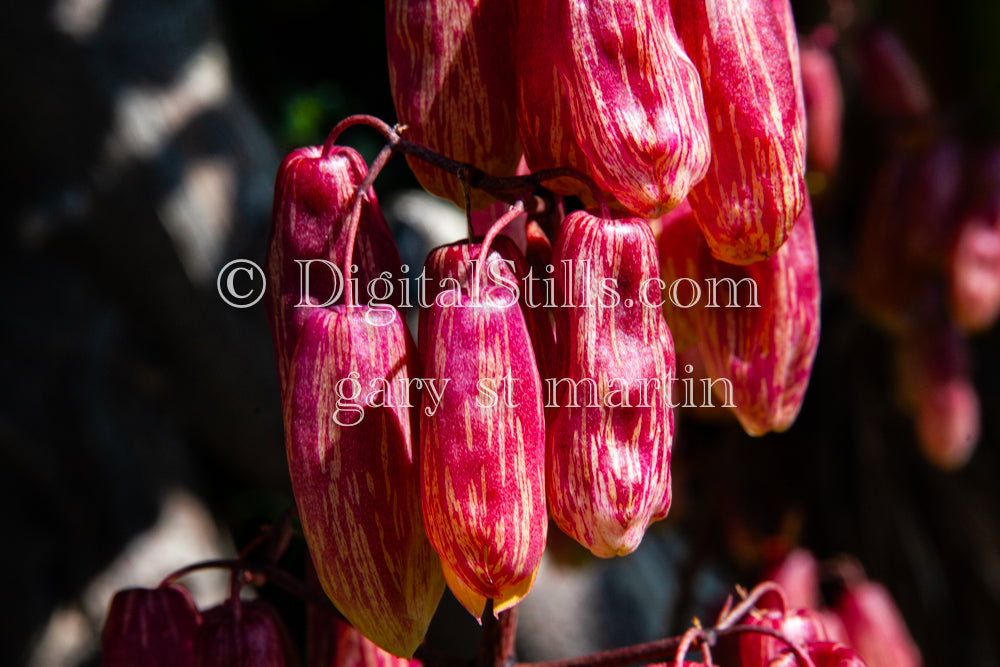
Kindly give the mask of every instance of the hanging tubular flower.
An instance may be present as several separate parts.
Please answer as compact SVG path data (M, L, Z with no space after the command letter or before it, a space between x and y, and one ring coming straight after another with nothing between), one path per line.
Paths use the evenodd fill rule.
M419 401L410 381L418 367L415 346L398 311L390 306L337 306L313 310L303 323L292 365L284 409L287 458L303 529L323 590L354 627L386 651L404 657L411 656L423 637L444 589L438 560L424 533L419 502L419 461L412 434L416 426L411 411Z
M267 252L268 297L264 303L274 342L280 385L283 391L288 381L289 367L303 318L312 306L333 305L344 301L345 278L358 280L360 297L364 298L367 285L385 271L394 281L400 278L401 262L397 248L373 191L366 193L363 198L354 254L358 272L353 276L341 276L347 241L346 227L354 194L367 173L365 162L357 152L347 147L333 146L325 156L323 146L313 146L296 149L286 157L279 169L275 186L271 235Z
M299 663L293 645L287 630L275 610L263 600L247 600L232 599L204 613L204 622L198 631L195 646L198 667L294 667Z
M807 154L808 166L829 179L835 172L839 161L842 139L842 125L844 109L842 90L836 63L827 45L817 38L804 43L800 54L803 89L807 120Z
M118 591L112 599L101 635L102 667L129 667L140 664L152 667L194 667L194 639L203 619L185 589L175 586L152 589L133 588Z
M845 626L851 645L864 660L868 667L920 667L923 663L919 649L914 642L896 605L887 589L879 583L867 580L848 584L837 603L837 610Z
M689 301L678 301L692 308L665 306L669 324L689 333L693 327L697 330L698 350L712 380L711 386L718 399L733 409L745 431L752 435L785 430L794 422L804 398L819 340L820 295L817 249L810 208L807 204L787 243L770 259L746 266L736 266L713 259L705 242L695 239L693 212L686 206L680 206L662 219L659 246L665 257L663 283L668 286L683 280L693 281L697 290ZM670 303L671 294L666 294L665 304Z
M474 165L494 175L514 175L521 157L514 111L515 85L513 63L514 26L511 3L492 0L386 0L385 5L390 82L398 120L404 125L407 139L427 146L454 159ZM461 184L455 176L416 159L408 158L410 166L422 185L432 194L451 200L464 209L465 197ZM490 203L493 198L481 191L470 191L472 209L479 209Z
M446 276L455 287L441 291L426 313L426 377L421 413L422 505L427 534L441 558L445 578L454 596L479 620L489 598L495 614L517 604L532 588L545 544L547 525L544 473L545 441L541 383L526 322L516 294L509 289L480 280L490 268L506 269L508 278L514 275L502 262L491 262L458 276L461 270L446 259L436 262L438 271L458 270ZM437 257L480 257L481 248L448 246Z
M690 3L673 0L671 4L678 33L700 74L711 139L712 162L705 177L691 189L690 204L714 257L733 264L748 264L773 255L787 239L806 202L804 105L800 87L797 44L788 1L760 2L748 0L723 0L711 3Z
M527 163L534 169L569 166L591 175L600 187L635 216L654 217L677 205L704 175L711 157L708 127L698 74L679 41L666 2L611 0L583 3L566 0L522 1L518 3L519 48L518 53L518 120ZM574 194L588 195L575 184L560 183Z
M561 529L600 557L628 554L638 546L649 524L666 516L672 499L669 468L673 425L670 396L675 360L672 340L660 309L657 282L659 271L655 243L649 225L642 219L603 219L581 211L569 214L560 229L553 253L553 263L560 268L555 280L559 371L545 391L555 399L547 432L547 487L551 515Z

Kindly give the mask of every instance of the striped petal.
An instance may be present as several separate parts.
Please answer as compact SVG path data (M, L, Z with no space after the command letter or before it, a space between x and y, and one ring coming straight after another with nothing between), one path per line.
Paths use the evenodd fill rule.
M402 135L409 140L426 145L448 157L474 165L494 175L514 175L521 156L514 111L515 97L514 71L512 67L514 26L511 2L504 0L385 0L390 82L398 120L407 127ZM409 165L422 185L432 194L451 200L464 209L465 200L461 184L455 176L417 159L408 158ZM472 190L472 208L480 209L493 200L481 191Z
M600 0L585 3L573 0L523 0L518 5L519 44L525 53L519 53L519 125L528 164L533 168L569 166L592 175L597 184L634 215L654 217L677 205L706 171L710 158L710 141L698 73L682 48L665 0ZM588 194L577 186L574 193Z
M285 402L286 446L293 488L304 532L320 582L328 596L354 627L386 651L401 656L410 657L423 638L444 588L438 560L424 533L419 504L419 462L411 434L411 413L418 400L411 381L416 368L416 350L398 311L391 307L336 307L311 311L303 326L292 364L291 383Z
M552 261L560 268L555 281L558 308L559 372L546 391L555 401L547 431L547 477L550 511L558 527L602 558L627 554L637 547L649 524L666 516L671 500L669 464L674 420L669 405L674 368L674 346L659 306L658 267L655 242L648 224L640 219L604 220L581 211L568 215L557 237Z
M280 382L283 391L288 381L289 367L303 317L310 308L295 307L301 303L327 304L343 303L343 281L339 274L346 254L347 236L343 232L347 223L354 194L367 173L365 162L357 152L347 147L336 147L324 158L321 146L298 148L286 157L279 169L275 186L272 226L267 256L268 296L264 303L273 336ZM401 262L396 245L372 190L364 196L352 262L359 267L355 277L361 286L359 294L363 296L370 281L387 271L396 281L401 277ZM322 260L331 264L314 263L309 270L309 288L306 292L300 261Z
M525 320L518 303L502 288L484 286L477 302L468 291L455 290L453 305L436 304L430 308L425 375L437 383L441 394L436 402L425 389L421 414L422 501L427 534L441 558L447 583L459 601L479 619L487 599L494 599L494 614L517 603L531 589L544 548L547 525L544 483L544 430L540 381Z
M683 2L673 0L672 5L678 33L700 74L711 139L712 162L704 179L691 189L690 202L699 225L715 257L734 264L749 264L774 254L786 240L805 204L805 123L797 47L788 1L720 0L716 2Z
M797 416L807 387L818 343L820 327L819 314L820 293L817 250L810 209L807 205L786 244L770 259L746 266L737 266L714 259L706 243L701 240L687 251L691 258L682 265L664 263L665 268L674 267L678 274L664 274L665 284L681 279L693 280L703 292L691 308L673 309L673 313L689 324L693 320L697 329L698 348L718 399L732 408L747 434L756 435L788 429ZM679 207L662 219L665 237L673 239L692 238L695 221L690 211Z

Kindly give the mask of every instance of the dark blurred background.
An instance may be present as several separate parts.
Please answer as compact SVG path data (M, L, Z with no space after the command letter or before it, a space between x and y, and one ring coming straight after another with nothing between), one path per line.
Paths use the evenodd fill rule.
M0 152L5 166L0 192L5 211L0 233L0 497L10 519L3 544L4 606L0 653L18 665L96 665L100 625L110 593L125 585L153 586L168 572L200 558L230 555L291 503L270 338L261 306L238 311L221 302L214 283L220 266L238 256L263 264L274 176L281 157L296 146L320 143L337 120L357 112L395 121L388 81L381 3L256 0L47 0L6 4L0 24ZM992 2L828 2L793 1L801 34L835 17L845 28L833 50L844 89L846 110L841 165L814 193L824 289L822 340L804 410L788 433L751 439L732 423L701 423L682 415L674 451L675 507L634 556L599 563L558 544L521 616L521 658L555 657L682 632L694 614L707 619L733 584L752 585L775 554L801 544L823 559L849 553L891 590L929 665L1000 665L1000 470L1000 338L996 328L963 339L982 417L978 447L964 468L945 473L922 456L911 413L900 400L895 365L899 342L858 305L855 256L877 172L887 157L944 136L959 143L963 157L997 142L1000 129L1000 5ZM887 121L864 106L863 73L851 41L871 24L894 28L923 71L935 98L933 121L915 132ZM474 653L478 626L446 599L428 641L459 656ZM396 159L377 182L382 202L417 187L403 160ZM278 606L300 641L304 612L292 598L268 585L259 592ZM371 160L381 143L371 131L353 130L343 138ZM206 579L193 589L200 604L216 604L225 593L224 581ZM296 539L284 563L300 574L305 547Z

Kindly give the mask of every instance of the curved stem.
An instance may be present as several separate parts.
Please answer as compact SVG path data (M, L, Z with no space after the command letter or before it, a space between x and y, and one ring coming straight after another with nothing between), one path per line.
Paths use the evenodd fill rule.
M272 563L251 562L238 559L213 559L191 564L179 569L166 576L159 585L160 588L169 586L185 576L194 572L211 569L227 569L236 575L240 572L248 572L261 575L271 582L298 598L308 603L317 605L325 608L341 620L346 620L340 612L324 594L309 588L300 581Z
M716 630L721 631L726 629L734 625L750 611L753 609L756 604L764 594L771 593L775 594L779 598L780 606L780 611L783 615L787 609L787 603L783 591L779 585L774 582L766 581L756 586L739 605L734 608L728 615L717 624Z
M692 627L686 631L682 637L681 642L677 650L674 662L674 667L683 667L683 661L691 645L698 637L702 635L702 630L698 627Z
M367 174L358 187L354 195L354 200L348 224L348 233L346 251L344 259L343 272L345 288L345 306L349 308L354 307L353 290L348 288L353 263L354 247L360 220L361 207L365 196L379 174L392 155L395 143L390 139L389 143L384 146L373 162ZM331 227L331 234L335 228Z
M321 156L324 160L329 157L339 137L345 130L355 126L362 125L368 126L377 130L384 136L387 141L391 143L399 139L398 133L390 126L380 119L374 116L363 114L357 114L348 117L339 122L331 131L328 135L324 143Z
M519 198L517 194L527 186L540 186L546 181L557 178L568 177L577 180L586 186L599 206L602 217L610 218L610 211L604 195L593 179L573 168L565 167L544 170L523 176L497 177L489 174L475 166L446 157L427 146L406 140L398 133L405 128L395 128L374 116L360 114L348 117L341 121L332 129L324 143L322 157L329 157L337 140L346 129L360 125L372 127L381 133L393 150L418 159L453 174L470 186L486 191L498 200L513 203ZM529 214L539 212L528 209Z
M701 649L703 656L703 662L706 667L712 667L713 663L712 655L710 646L714 642L714 638L710 640L709 636L703 632L702 635Z
M478 303L481 288L483 267L487 262L488 254L490 246L498 234L511 222L524 211L524 206L521 201L517 201L513 206L490 227L480 247L479 258L474 270L472 287L473 291L474 303Z
M779 640L786 644L796 657L797 661L805 667L817 667L811 659L800 646L791 640L783 633L777 630L763 626L743 625L735 625L717 633L720 636L746 634L763 634Z
M623 667L636 663L664 660L674 656L681 641L679 636L610 650L570 659L552 661L528 663L516 663L516 667Z

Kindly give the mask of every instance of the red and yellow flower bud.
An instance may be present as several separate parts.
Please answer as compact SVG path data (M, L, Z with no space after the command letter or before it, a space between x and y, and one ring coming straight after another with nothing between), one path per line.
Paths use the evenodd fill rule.
M514 107L516 99L513 58L515 28L512 3L482 0L385 0L390 82L398 120L406 127L402 135L408 140L423 144L448 157L474 165L493 175L513 175L521 158ZM457 177L417 159L408 157L409 165L425 189L465 208L465 195ZM470 189L471 205L474 210L485 206L493 200L481 191Z
M865 661L850 647L832 641L812 642L802 648L816 667L868 667ZM785 649L780 656L768 663L768 667L798 667L802 664L794 652L789 649Z
M547 525L544 472L545 442L541 385L525 319L516 299L505 289L487 284L478 287L468 281L458 288L441 293L429 312L425 375L437 388L424 386L421 418L422 506L427 535L440 556L445 579L454 595L477 619L482 616L487 599L492 599L494 614L517 604L532 588L544 548Z
M552 262L560 268L555 276L557 337L559 341L559 366L557 376L545 390L555 401L547 432L547 488L551 515L561 529L601 558L630 553L638 546L649 524L666 516L671 503L670 461L673 421L669 400L674 372L674 346L659 306L658 265L654 238L647 222L641 219L602 219L579 210L566 217L556 239Z
M153 589L128 589L117 592L111 602L101 635L102 667L131 667L135 665L146 665L150 667L193 667L195 663L194 642L197 631L202 622L202 617L187 592L179 587L172 586Z
M418 367L415 347L398 310L389 306L336 307L312 310L303 324L290 372L290 384L284 405L287 457L303 530L324 591L352 625L385 650L396 655L411 656L422 639L445 586L437 558L424 533L420 509L419 462L412 435L416 427L411 413L419 401L412 381Z
M295 307L299 304L332 305L344 302L344 279L355 279L359 287L359 302L366 302L366 286L385 271L395 280L400 277L401 261L393 237L385 221L373 191L369 190L363 199L353 258L359 270L354 276L341 276L347 241L346 228L356 190L368 172L362 157L351 148L337 146L325 157L321 146L298 148L286 157L279 169L275 186L272 226L267 257L268 297L264 304L272 332L281 388L286 388L290 363L302 321L312 307ZM307 260L323 260L303 265Z
M694 221L690 209L678 208L663 218L660 247L672 256L686 258L664 263L664 283L669 288L676 280L678 285L693 285L686 302L675 296L677 303L666 308L669 324L682 323L681 328L690 330L692 319L697 329L698 347L716 397L734 411L745 431L752 435L785 430L795 421L805 394L819 340L819 307L820 293L817 250L810 209L807 205L787 242L771 259L740 267L713 259L705 242L682 249L681 242L692 238ZM665 294L665 304L675 295Z
M687 3L674 0L671 4L680 37L700 74L710 131L712 159L706 176L692 188L689 200L699 225L715 257L733 264L749 264L773 255L784 244L806 203L805 168L805 119L799 90L798 53L787 0L754 3L749 0L727 0L711 3Z
M198 631L195 646L198 667L292 667L298 665L298 660L292 643L284 624L272 607L262 600L228 600L224 603L205 612L204 622Z
M632 214L653 218L678 204L704 174L710 159L708 127L698 74L682 47L665 2L609 0L587 3L553 0L541 2L523 1L518 4L519 44L524 44L524 53L518 52L518 119L527 162L534 169L569 166L592 175L597 184ZM578 184L572 193L584 194Z

